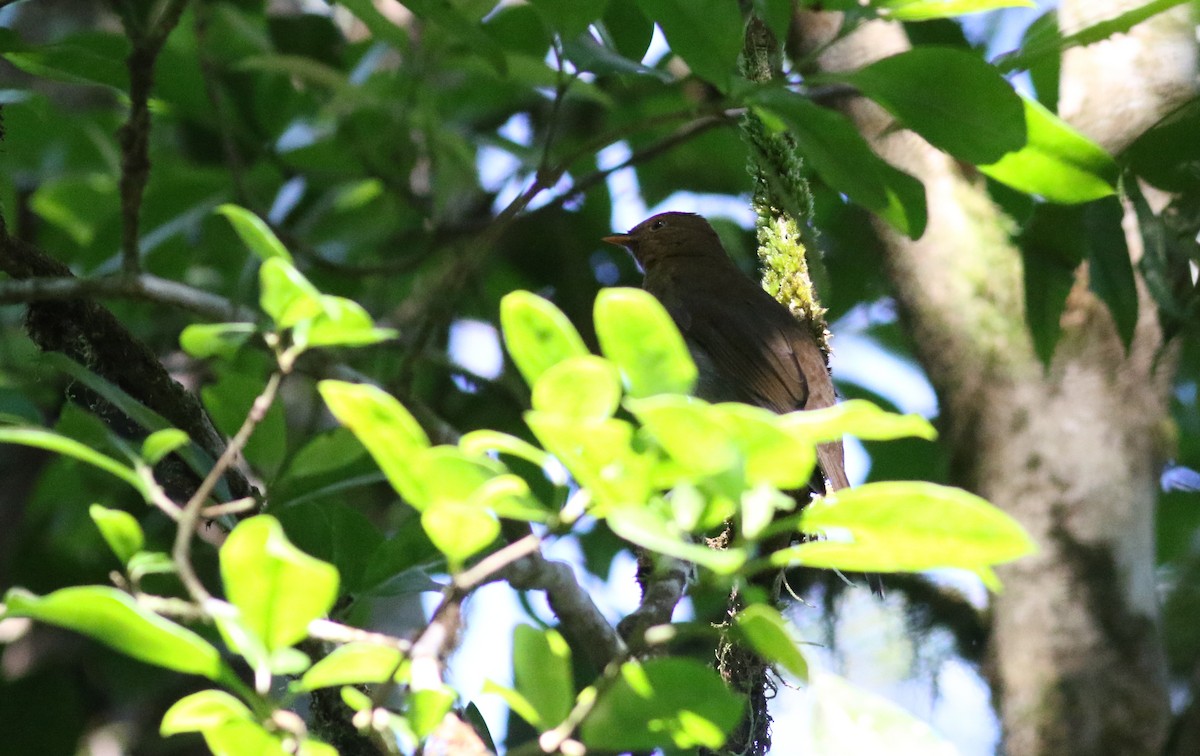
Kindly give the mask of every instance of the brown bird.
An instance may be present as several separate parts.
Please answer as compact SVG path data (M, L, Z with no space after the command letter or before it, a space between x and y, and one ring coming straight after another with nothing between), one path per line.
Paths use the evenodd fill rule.
M650 217L626 233L604 237L604 241L630 249L644 271L644 288L661 301L683 334L700 373L696 394L709 401L741 401L780 413L829 407L836 402L834 387L821 349L811 329L736 267L709 223L696 214L669 212ZM848 487L841 441L819 445L817 454L824 481L814 475L814 490L820 492Z

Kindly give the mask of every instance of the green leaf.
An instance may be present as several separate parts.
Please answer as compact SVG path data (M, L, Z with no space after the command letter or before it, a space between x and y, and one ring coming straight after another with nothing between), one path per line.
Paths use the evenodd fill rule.
M406 714L413 731L417 738L424 739L434 732L443 721L457 698L455 691L447 686L439 688L428 688L411 691L407 701Z
M805 509L800 522L804 532L826 533L830 540L811 541L773 554L770 562L778 566L797 564L859 572L910 572L942 567L976 568L1010 561L1034 552L1036 548L1026 531L1010 516L979 497L963 490L924 482L897 481L866 484L816 500Z
M34 428L15 426L0 426L0 443L11 443L43 449L74 458L108 472L133 486L148 499L150 495L145 483L134 470L99 452L72 439L41 428Z
M234 720L220 726L209 728L203 732L205 743L214 756L290 756L290 752L284 748L281 738L270 732L259 722Z
M879 215L898 231L914 240L923 234L927 221L925 187L915 178L895 168L878 156L846 116L813 103L805 97L781 88L766 88L755 92L748 98L769 126L774 119L781 120L796 137L797 149L825 183L854 202Z
M459 439L459 448L469 455L480 456L488 452L497 452L525 460L540 468L544 468L551 456L541 449L515 436L498 431L483 429L466 433Z
M1032 8L1037 6L1032 0L875 0L871 3L883 17L898 21L908 22L923 21L944 18L949 18L1003 8L1022 7Z
M921 47L884 58L864 68L849 73L823 74L820 79L849 83L877 102L933 145L964 161L980 165L993 163L1026 144L1026 125L1020 98L994 67L970 53L951 48Z
M413 459L418 452L429 447L429 439L412 415L394 398L379 388L365 384L354 384L326 379L318 384L318 389L330 411L338 421L351 430L375 460L395 490L409 502L425 500L424 485L412 470Z
M513 675L516 691L528 701L536 712L537 718L531 723L541 730L548 730L563 722L572 710L575 700L575 694L570 649L561 635L552 629L540 630L525 624L515 626L513 645Z
M147 463L153 466L165 457L190 442L187 432L174 428L168 428L153 432L143 440L141 456Z
M537 727L540 720L540 715L533 705L523 696L513 689L500 685L490 680L485 680L482 690L484 694L499 695L511 712L530 724Z
M747 559L747 552L738 546L725 549L712 549L695 541L692 536L682 532L674 522L670 521L657 512L645 507L624 506L616 508L607 513L606 520L613 532L622 538L634 544L658 553L692 562L717 574L731 575L744 565Z
M420 511L444 504L463 504L469 502L481 486L503 472L503 466L488 458L469 455L457 447L442 445L419 452L412 461L413 474L419 478L424 497L409 503Z
M216 212L224 216L247 247L264 262L278 257L289 264L294 262L290 253L267 224L251 211L233 204L223 204L217 208Z
M201 396L218 429L230 436L234 435L242 426L262 391L264 381L260 375L237 372L234 366L221 365L216 382L205 385L201 390ZM281 402L274 402L267 410L263 418L256 426L246 445L244 452L246 459L258 469L272 476L282 463L287 453L287 426L284 407Z
M1048 366L1061 333L1061 317L1079 265L1086 257L1088 249L1084 228L1082 207L1040 203L1035 205L1033 214L1019 238L1024 271L1026 317L1036 353L1044 365Z
M500 74L504 75L507 70L507 59L497 42L485 33L480 25L463 14L456 5L446 0L405 0L404 6L421 19L432 22L442 27L461 43L464 49L482 57Z
M760 656L783 667L800 681L808 681L808 666L805 658L787 630L787 622L779 612L773 608L762 604L755 604L739 612L735 618L738 630Z
M232 360L238 351L256 332L256 327L250 323L221 323L217 324L192 324L184 328L179 337L180 346L188 354L199 359L218 357L225 360Z
M396 337L398 333L394 329L376 328L373 320L363 307L351 299L329 295L321 295L319 299L322 311L310 320L302 322L296 326L292 341L311 347L343 346L348 347L365 346Z
M846 434L865 440L885 441L908 437L914 437L932 441L938 436L936 430L925 418L915 414L900 415L883 410L867 400L857 399L842 402L830 407L818 410L792 412L781 417L780 424L787 431L801 435L813 444L825 443L839 440Z
M1200 163L1200 141L1193 138L1196 133L1200 133L1200 99L1191 98L1169 113L1148 129L1123 151L1120 157L1133 173L1159 188L1172 192L1185 192L1195 189L1197 178L1197 167ZM1124 188L1129 191L1127 180Z
M697 475L713 475L730 468L740 461L739 450L721 421L721 414L705 401L694 397L665 394L644 399L628 400L627 405L629 410L658 443L684 470Z
M291 646L306 636L308 623L325 615L332 607L338 593L338 572L333 566L305 554L292 546L275 517L260 515L243 521L234 529L220 549L220 568L228 600L240 610L244 623L269 651Z
M1084 209L1084 222L1089 242L1088 273L1090 289L1107 305L1116 325L1118 335L1127 349L1131 345L1138 317L1138 298L1132 265L1122 226L1123 210L1120 202L1115 196L1102 201L1088 204Z
M644 503L649 497L651 459L632 448L634 429L630 423L614 418L599 422L582 423L562 416L531 411L524 414L525 421L544 448L556 456L580 485L588 489L600 505Z
M648 751L660 747L673 746L680 749L694 750L698 748L719 749L739 719L744 705L741 698L727 689L716 672L703 662L681 658L656 658L642 662L630 661L623 664L617 681L599 696L594 708L581 725L580 738L589 749L604 751Z
M697 370L681 334L664 307L654 296L640 289L626 288L603 289L597 296L594 305L595 328L603 354L619 367L631 397L644 397L662 393L688 394L696 384Z
M1025 145L992 163L978 165L982 173L1017 190L1042 197L1049 201L1070 204L1086 202L1113 194L1119 168L1111 156L1104 149L1078 132L1034 100L1023 98L1027 136Z
M453 570L458 571L465 561L486 548L496 540L501 531L500 524L493 514L487 510L473 505L448 502L432 506L421 513L421 523L431 541L445 555Z
M782 426L779 416L769 410L740 403L723 403L714 406L717 417L731 439L736 443L745 462L745 477L751 485L763 483L782 489L801 487L808 484L817 461L813 441L787 432Z
M324 303L320 293L294 266L290 261L280 257L273 257L266 260L260 268L260 305L280 329L290 328L307 319L314 318L324 312Z
M722 91L728 91L734 79L738 54L742 50L744 24L737 4L723 0L642 0L639 7L647 17L658 23L673 52L683 59L695 74L713 84Z
M201 732L227 724L232 721L254 721L253 715L250 709L233 695L221 690L205 690L187 696L175 702L164 715L160 727L160 733L164 736L193 732Z
M174 671L216 679L225 672L218 650L195 633L140 606L131 596L114 588L99 586L66 587L45 596L37 596L21 589L11 589L5 596L3 617L27 617L81 633L135 659Z
M98 504L94 504L89 507L89 515L100 531L105 541L121 563L125 564L144 547L145 540L143 531L136 518L127 512L104 507Z
M614 365L603 358L590 355L567 359L546 370L533 385L532 404L534 410L551 414L558 414L584 421L592 420L599 421L612 417L619 405L621 394L620 376Z
M552 366L570 357L587 355L588 351L580 335L564 314L552 302L526 291L514 291L503 297L500 307L500 317L504 339L508 352L528 385L533 386L539 377Z
M653 37L654 23L642 13L638 6L637 0L609 0L603 19L603 28L611 45L619 55L633 62L640 62L644 58Z
M354 642L339 647L308 669L300 680L292 685L293 692L309 691L324 687L380 683L386 682L395 671L398 682L406 679L406 671L399 666L403 657L399 649L374 643Z
M573 39L585 31L589 24L603 15L608 0L599 0L595 2L578 2L578 0L531 0L531 4L537 9L549 26L559 33L564 40Z

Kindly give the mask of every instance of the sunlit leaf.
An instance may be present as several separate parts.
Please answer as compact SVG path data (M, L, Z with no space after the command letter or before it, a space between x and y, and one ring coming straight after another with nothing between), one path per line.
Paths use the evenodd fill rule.
M66 587L44 596L38 596L21 589L12 589L5 595L3 616L28 617L84 634L118 651L141 661L175 671L216 679L222 675L223 667L218 650L193 632L140 606L132 596L116 589L102 586Z
M89 514L108 545L122 564L128 563L131 558L143 548L145 540L143 530L135 517L124 511L107 508L97 504L89 506Z
M239 609L246 624L270 651L293 645L306 636L309 622L325 615L333 605L338 593L338 572L333 566L305 554L292 546L275 517L260 515L243 521L234 529L220 549L221 574L229 601Z
M804 681L808 679L808 664L787 629L787 622L779 612L773 608L762 604L755 604L744 609L735 616L737 626L741 634L762 657L780 665L798 679Z
M621 394L620 376L615 366L605 359L591 355L567 358L551 367L541 374L534 384L532 394L532 406L536 411L569 416L581 420L601 421L612 416L619 405Z
M697 377L697 370L678 329L661 303L649 293L639 289L623 288L603 289L595 299L594 318L597 335L603 354L619 367L631 397L644 397L662 393L686 394L692 390Z
M1023 98L1027 137L1025 145L992 163L979 165L980 172L1017 190L1042 197L1050 201L1070 204L1086 202L1113 194L1119 169L1112 156L1094 142L1078 132L1033 99Z
M588 351L581 337L567 318L552 302L525 291L515 291L505 296L501 302L500 317L504 339L508 352L528 385L533 386L539 377L552 366L570 357L587 355Z
M233 204L224 204L217 208L217 212L227 218L235 231L247 247L264 262L274 258L280 258L289 263L293 262L292 256L268 225L258 216L249 210Z
M426 497L422 481L415 475L412 466L416 453L429 447L429 439L419 424L397 400L379 388L366 384L353 384L340 381L326 380L318 383L318 389L333 416L351 430L375 460L397 492L408 501L421 501Z

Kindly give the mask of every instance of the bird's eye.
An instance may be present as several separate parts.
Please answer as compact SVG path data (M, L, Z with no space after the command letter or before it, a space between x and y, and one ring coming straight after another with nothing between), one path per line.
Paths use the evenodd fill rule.
M658 230L666 226L666 222L665 219L659 219L654 222L651 226L651 230Z

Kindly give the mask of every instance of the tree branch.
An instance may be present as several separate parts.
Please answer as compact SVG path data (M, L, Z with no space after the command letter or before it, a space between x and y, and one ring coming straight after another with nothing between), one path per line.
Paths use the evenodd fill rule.
M149 140L151 126L148 102L152 87L155 62L169 33L178 23L186 4L186 0L170 0L157 21L147 30L143 30L133 17L135 10L128 9L120 14L133 47L126 62L130 78L130 112L127 120L117 134L122 153L120 187L122 214L122 266L127 274L137 274L140 270L140 216L143 197L150 171Z
M174 306L212 320L228 322L241 320L247 311L227 299L180 283L143 273L131 275L124 274L95 278L78 278L71 276L38 277L21 280L0 282L0 305L77 299L89 297L114 297L138 300Z

